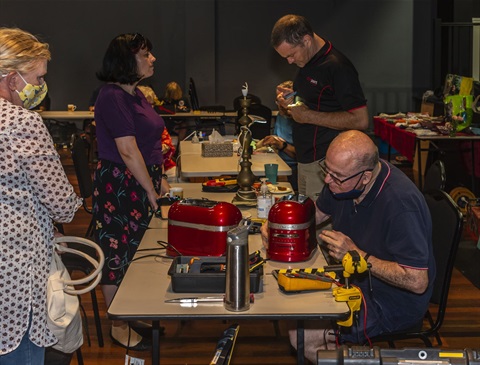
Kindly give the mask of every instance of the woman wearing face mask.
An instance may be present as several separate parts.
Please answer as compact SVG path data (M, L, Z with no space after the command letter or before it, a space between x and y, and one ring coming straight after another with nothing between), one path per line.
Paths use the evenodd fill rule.
M17 28L0 28L0 223L0 263L0 365L24 364L31 365L44 364L44 348L57 342L46 322L46 290L53 247L54 230L53 221L64 223L70 222L81 203L81 199L77 197L65 174L51 137L39 114L29 110L40 104L47 92L47 85L44 79L50 55L48 44L41 42L31 34Z
M110 303L145 232L154 211L158 209L157 199L170 189L164 170L161 138L164 127L164 121L155 111L137 86L140 81L153 75L155 57L151 54L152 45L150 41L138 34L121 34L112 40L104 56L102 67L96 76L106 84L101 88L95 104L95 115L99 162L94 177L94 197L93 208L95 223L95 238L105 252L105 264L101 284L107 307ZM114 344L136 350L146 350L150 344L141 334L147 335L152 332L145 323L136 322L128 324L122 321L113 321L110 334Z

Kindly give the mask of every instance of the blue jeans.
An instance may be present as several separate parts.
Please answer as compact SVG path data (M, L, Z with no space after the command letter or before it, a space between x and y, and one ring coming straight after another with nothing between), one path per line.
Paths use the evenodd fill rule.
M31 323L31 317L29 327L26 332L22 339L20 344L16 349L9 353L4 355L0 355L0 365L44 365L45 349L44 347L40 347L31 342L28 335L29 330Z

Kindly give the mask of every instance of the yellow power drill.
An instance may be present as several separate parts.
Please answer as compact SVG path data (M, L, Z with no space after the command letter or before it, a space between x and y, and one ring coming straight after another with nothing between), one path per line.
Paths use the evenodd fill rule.
M347 252L342 259L342 265L331 265L324 268L325 271L342 271L345 281L345 286L334 288L332 292L337 302L346 302L350 309L350 315L348 319L344 321L337 321L337 324L341 326L348 327L352 326L354 314L360 310L362 299L362 294L359 288L351 286L349 282L350 276L357 273L358 274L362 273L368 270L371 265L367 263L365 259L356 251L352 250Z

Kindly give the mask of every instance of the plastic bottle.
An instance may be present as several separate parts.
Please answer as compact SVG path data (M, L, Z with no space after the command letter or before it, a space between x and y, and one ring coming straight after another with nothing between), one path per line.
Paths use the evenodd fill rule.
M262 183L260 189L260 191L257 197L257 217L260 218L268 218L268 214L272 205L272 196L269 191L268 186L266 183L267 179L268 178L262 178L260 179Z
M192 143L198 143L200 142L198 137L197 134L198 133L194 133L192 140Z
M249 261L248 232L248 226L239 226L227 232L226 276L225 299L224 306L226 310L233 311L247 311L250 307L250 284Z

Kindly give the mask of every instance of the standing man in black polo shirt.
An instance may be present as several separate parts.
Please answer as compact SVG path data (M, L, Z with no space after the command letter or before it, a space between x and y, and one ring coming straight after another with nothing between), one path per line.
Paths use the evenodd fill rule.
M285 98L287 91L277 94L277 103L280 109L285 110L295 121L293 128L293 141L296 151L298 163L298 182L299 192L310 197L315 201L317 196L323 188L323 182L318 162L324 158L329 144L341 131L350 129L365 130L369 126L368 112L364 95L358 78L358 74L353 64L328 41L315 34L307 19L298 15L286 15L279 19L274 26L271 36L271 44L277 52L291 64L295 64L300 68L294 82L294 90L296 91L295 104L290 106Z

